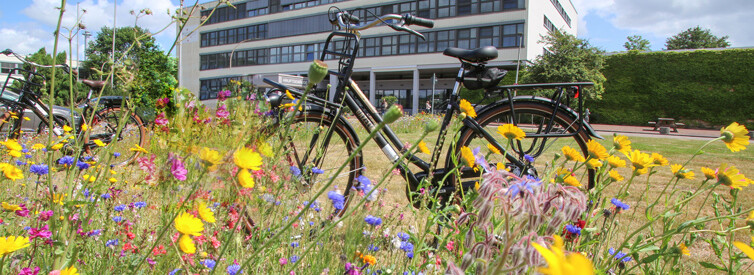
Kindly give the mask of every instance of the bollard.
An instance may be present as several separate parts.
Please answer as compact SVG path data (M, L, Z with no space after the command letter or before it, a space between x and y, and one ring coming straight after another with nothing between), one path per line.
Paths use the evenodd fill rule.
M659 130L660 134L664 135L668 135L670 132L670 128L668 127L660 127Z

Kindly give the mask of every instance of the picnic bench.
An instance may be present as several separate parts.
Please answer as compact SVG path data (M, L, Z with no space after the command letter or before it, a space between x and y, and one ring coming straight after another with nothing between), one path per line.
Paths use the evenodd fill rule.
M655 127L651 130L656 131L663 127L667 127L671 129L672 129L673 132L678 132L677 128L679 127L683 127L686 125L685 124L677 122L676 123L674 118L659 118L655 121L652 121L648 122L649 125Z

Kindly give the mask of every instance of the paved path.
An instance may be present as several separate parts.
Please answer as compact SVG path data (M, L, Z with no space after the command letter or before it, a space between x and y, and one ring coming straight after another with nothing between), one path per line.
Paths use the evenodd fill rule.
M601 135L605 138L608 138L616 133L628 136L653 137L669 138L688 139L708 139L720 137L720 130L683 129L679 128L677 134L676 132L672 132L666 135L658 133L660 131L653 131L651 127L617 125L599 124L592 124L592 127Z

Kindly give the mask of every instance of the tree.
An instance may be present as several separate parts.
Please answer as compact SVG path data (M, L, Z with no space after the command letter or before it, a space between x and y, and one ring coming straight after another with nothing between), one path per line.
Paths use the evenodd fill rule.
M176 83L177 69L176 60L165 55L158 47L154 39L147 30L139 27L122 27L115 30L115 91L108 90L107 94L129 95L138 106L153 106L156 99L171 96ZM94 40L89 43L87 50L87 61L83 63L85 70L81 73L91 79L105 79L111 71L111 60L113 37L113 29L104 26Z
M667 39L665 45L668 50L687 49L712 48L722 48L729 47L731 43L727 42L728 36L718 37L712 34L709 29L703 29L697 25L696 27L688 29L674 36Z
M601 72L604 62L603 51L590 45L586 40L579 39L572 35L559 30L555 30L542 37L541 43L545 43L547 52L543 55L538 56L534 63L529 67L527 72L524 77L524 81L529 83L572 82L587 81L595 84L586 95L589 98L600 98L604 90L603 83L605 82L605 78Z
M65 73L62 68L56 68L55 77L55 91L53 94L55 105L67 106L71 106L70 95L70 88L69 75ZM43 95L43 100L47 103L47 94L51 87L52 72L53 68L33 68L33 66L28 64L23 64L23 69L29 71L35 70L44 77L44 80L34 78L33 82L39 84L41 80L46 84L42 87L32 85L30 88L33 92L38 93ZM52 55L47 53L45 48L41 48L40 50L25 58L30 61L42 65L53 65L53 60ZM74 99L73 103L77 102L86 96L84 87L74 79L73 91ZM67 56L65 52L60 52L55 59L55 64L66 64ZM18 81L13 83L13 87L20 88L22 84Z
M627 36L627 42L624 43L624 48L627 50L650 51L650 42L639 35L635 35L631 36Z

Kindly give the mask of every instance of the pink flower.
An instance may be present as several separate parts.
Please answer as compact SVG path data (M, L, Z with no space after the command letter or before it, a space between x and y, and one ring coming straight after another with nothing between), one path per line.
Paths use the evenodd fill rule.
M227 99L227 98L231 96L231 91L229 90L225 90L218 92L218 99L219 101L223 101Z
M185 106L187 109L191 109L195 108L195 104L196 104L194 100L192 100L188 102L185 105Z
M18 216L23 217L27 217L29 215L29 211L26 207L25 204L20 204L19 207L23 208L20 210L15 211L15 214Z
M50 219L54 214L55 213L51 210L47 210L49 211L44 211L40 212L39 216L39 220L42 221L46 221Z
M43 227L39 228L30 228L29 233L31 241L32 240L36 238L50 239L48 238L50 238L52 234L49 230L49 227L46 223Z
M282 257L279 259L279 263L281 266L287 264L287 258Z
M33 269L26 267L22 269L21 270L18 274L21 275L36 275L39 273L40 269L39 267L34 267L34 269Z
M454 248L454 241L449 241L446 245L446 247L447 249L452 251Z
M145 157L141 157L137 158L137 162L139 166L140 169L146 173L145 181L150 184L156 182L157 178L156 174L154 161L156 157L156 155L152 154L149 158Z
M219 106L216 112L216 116L219 118L226 118L229 116L229 112L227 111L227 107L223 104Z
M166 116L164 112L161 112L155 119L154 124L160 126L164 126L168 124L168 119L167 121Z
M171 172L175 178L181 181L185 181L187 178L187 171L179 157L176 157L172 159L171 168Z

